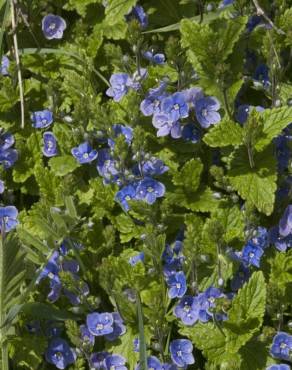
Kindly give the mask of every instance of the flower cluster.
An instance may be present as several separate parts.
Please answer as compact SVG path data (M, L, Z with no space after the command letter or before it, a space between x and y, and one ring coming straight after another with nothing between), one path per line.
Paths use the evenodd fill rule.
M56 302L60 297L62 292L70 301L72 305L79 305L84 297L86 297L89 293L89 289L86 283L82 281L78 275L79 269L79 265L76 260L69 258L69 253L68 244L65 239L59 249L53 252L46 265L40 272L36 282L39 284L43 279L48 278L51 290L48 295L48 300L51 302ZM69 288L63 283L61 274L67 273L69 278Z
M163 82L156 88L150 89L145 98L141 103L140 108L142 113L146 116L153 116L152 121L153 126L157 129L157 137L170 135L171 137L176 139L181 137L193 141L193 136L198 137L198 132L200 127L207 128L211 125L217 124L222 119L218 111L220 108L220 104L216 98L204 96L202 90L198 88L192 88L171 94L166 92L167 83ZM185 122L181 121L189 117L193 110L197 121ZM190 124L193 128L189 134L190 128Z
M2 133L4 132L0 133L0 164L2 164L5 170L11 167L12 167L18 158L18 154L16 150L11 147L13 146L15 142L14 137L12 134L8 133Z

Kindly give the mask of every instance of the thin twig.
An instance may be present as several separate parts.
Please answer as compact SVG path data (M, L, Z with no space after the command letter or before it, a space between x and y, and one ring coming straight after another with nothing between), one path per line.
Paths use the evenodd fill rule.
M278 34L280 34L284 35L285 33L284 31L276 27L272 20L268 17L260 5L259 6L258 0L253 0L253 3L256 9L257 13L258 16L262 16L271 26L271 27L275 29Z
M25 121L24 112L24 97L23 88L22 75L20 65L20 61L18 47L18 43L16 29L16 24L15 7L14 0L11 0L11 18L13 35L14 49L16 63L18 79L19 91L21 110L21 127L23 130Z

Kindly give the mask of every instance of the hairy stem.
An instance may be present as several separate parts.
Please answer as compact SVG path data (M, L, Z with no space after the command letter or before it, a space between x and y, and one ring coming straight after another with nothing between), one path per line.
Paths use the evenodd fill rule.
M20 64L19 52L18 47L18 42L16 30L16 20L15 7L14 0L11 0L11 20L13 35L14 51L17 70L18 81L19 91L20 100L21 112L21 127L23 130L24 126L25 118L24 116L25 114L24 107L24 96L23 87L22 74Z

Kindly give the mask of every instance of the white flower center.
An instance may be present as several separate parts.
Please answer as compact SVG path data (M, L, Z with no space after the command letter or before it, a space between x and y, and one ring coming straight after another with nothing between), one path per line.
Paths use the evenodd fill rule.
M151 193L155 191L154 190L152 187L148 187L147 190L147 192Z
M174 107L175 110L179 110L180 107L179 104L175 104Z
M88 153L84 153L83 156L84 160L85 159L89 158L89 154Z
M205 117L208 115L208 111L205 107L202 111L202 116Z
M52 23L49 25L49 29L51 30L55 30L56 28L56 23Z
M177 289L180 289L181 288L181 284L179 283L177 283L176 286Z
M96 329L98 330L102 330L104 327L104 325L100 323L96 325Z

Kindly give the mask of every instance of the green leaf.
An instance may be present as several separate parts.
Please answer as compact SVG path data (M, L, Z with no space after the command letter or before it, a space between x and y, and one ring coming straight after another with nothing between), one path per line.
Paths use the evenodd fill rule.
M138 338L138 332L134 331L132 327L127 325L127 329L126 333L121 336L116 340L112 342L108 341L106 343L106 350L112 353L119 354L125 357L129 366L129 369L134 369L136 364L137 364L138 359L138 355L133 349L133 342L135 338Z
M212 127L207 133L204 137L204 142L211 147L215 147L236 146L242 144L243 138L243 131L242 127L238 124L232 121L228 118L224 118L220 123Z
M242 360L240 366L240 370L251 370L249 369L257 370L261 370L266 368L267 366L268 350L265 344L265 343L260 342L255 340L251 340L253 341L248 342L245 346L241 348L239 353L241 354Z
M180 172L175 173L173 177L173 182L175 185L182 186L188 190L188 191L192 192L196 191L200 184L200 177L203 170L203 165L200 159L191 159L191 160L185 163L183 167L178 171Z
M233 299L231 308L228 313L228 319L223 325L230 330L227 331L227 349L233 352L237 352L254 334L255 332L259 330L262 324L265 311L266 297L266 287L263 272L259 271L253 273L252 277L249 280L239 291L235 298Z
M106 8L106 20L109 25L114 25L128 13L136 3L138 1L136 0L109 0L109 4Z
M75 9L83 18L84 16L85 18L88 5L99 3L102 1L98 0L69 0L67 4L63 7L67 10L73 10Z
M292 117L292 107L283 107L279 108L267 109L261 114L261 118L263 122L263 133L262 137L260 137L255 145L255 147L258 151L262 150L271 142L273 138L279 135L282 131L285 128L291 123Z
M259 211L269 215L273 212L275 197L275 192L277 187L276 183L277 179L276 164L272 149L273 148L268 148L264 151L260 153L255 153L254 156L255 168L250 168L247 150L244 146L235 151L233 159L231 163L231 168L228 173L228 177L231 184L241 197L256 207Z
M59 156L51 158L49 162L52 172L57 176L64 176L72 172L77 168L80 166L74 157L69 155L65 155L63 156Z
M139 295L137 292L137 314L138 318L139 336L139 360L140 368L142 369L146 369L147 365L147 354L145 336L144 330L143 315L141 300Z

